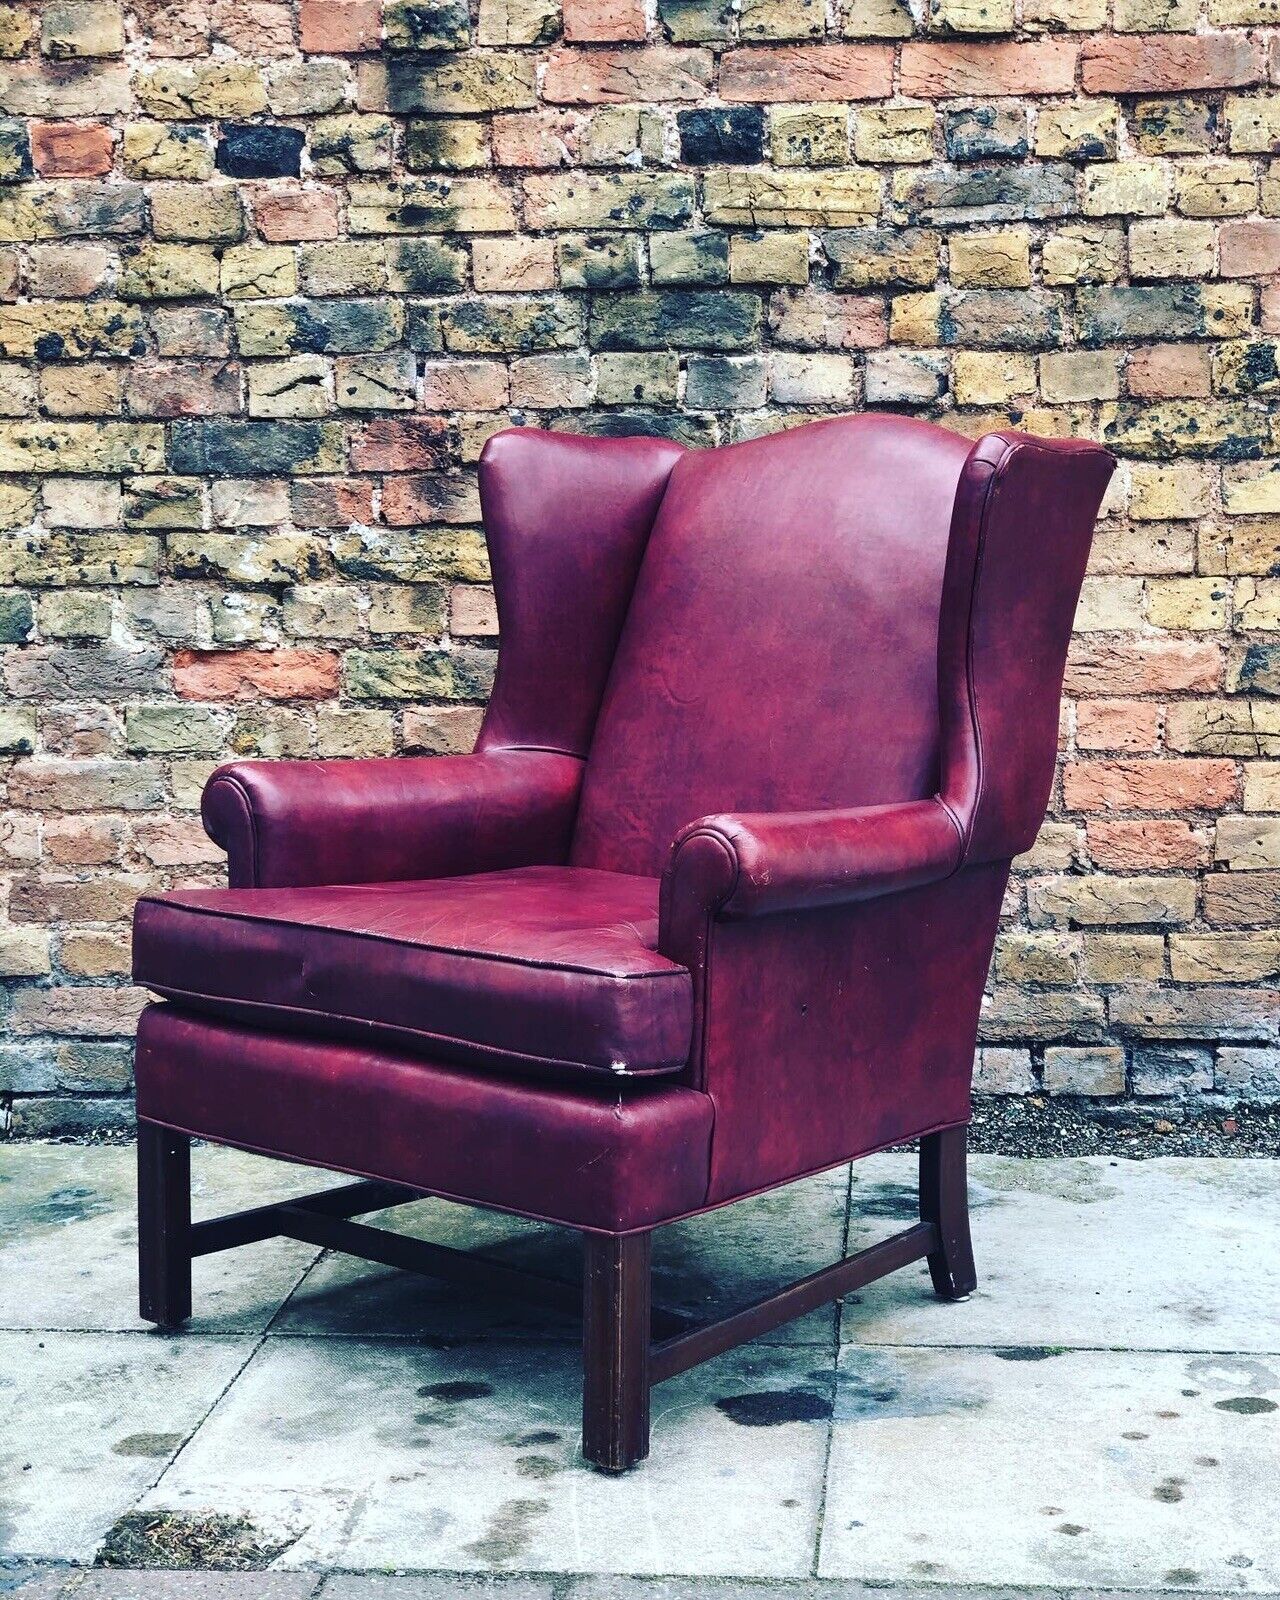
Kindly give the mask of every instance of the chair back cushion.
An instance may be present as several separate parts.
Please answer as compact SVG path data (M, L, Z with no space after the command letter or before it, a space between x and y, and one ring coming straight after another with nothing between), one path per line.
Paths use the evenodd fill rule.
M703 815L721 811L784 810L872 804L924 797L937 789L940 741L937 666L939 615L951 515L970 441L926 423L876 415L833 419L734 446L684 454L674 466L650 536L603 699L590 751L572 857L575 864L631 873L660 874L676 831Z

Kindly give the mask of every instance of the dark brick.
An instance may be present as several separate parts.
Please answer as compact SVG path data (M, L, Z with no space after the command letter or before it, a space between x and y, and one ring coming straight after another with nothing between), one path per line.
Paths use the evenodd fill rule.
M238 476L270 475L298 470L332 470L341 463L336 459L341 437L341 424L314 421L238 420L221 421L187 420L174 425L169 448L169 466L178 473Z
M590 341L594 349L604 351L658 349L736 350L749 348L758 338L762 317L761 301L757 295L737 292L704 292L666 291L614 297L598 296L593 300L590 315Z
M753 164L763 159L765 130L763 110L757 106L681 110L677 114L681 159L691 165Z
M218 144L215 160L218 170L229 176L242 179L299 176L304 138L302 131L285 126L248 124L227 126Z
M952 162L965 163L1001 158L1023 159L1029 152L1026 115L1021 107L1013 108L984 105L946 112L944 119L944 139L947 156Z
M33 625L33 610L31 600L27 594L19 592L0 593L0 644L18 644L26 641Z

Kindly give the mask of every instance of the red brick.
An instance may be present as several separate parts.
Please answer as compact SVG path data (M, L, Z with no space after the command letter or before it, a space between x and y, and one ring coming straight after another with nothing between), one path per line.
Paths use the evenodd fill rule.
M227 45L243 56L254 57L281 56L294 49L293 6L283 0L216 0L212 14L212 35L214 42Z
M291 487L292 520L299 528L346 527L353 523L367 523L373 518L373 484L371 480L312 479L295 481Z
M1126 377L1129 394L1144 398L1197 398L1210 396L1211 390L1211 371L1209 350L1204 346L1167 344L1134 351L1129 359Z
M381 15L378 0L301 0L299 18L301 46L304 51L325 54L344 54L378 51L381 41Z
M855 101L892 95L893 50L885 45L833 44L740 48L723 56L719 84L721 98L734 102Z
M575 42L643 41L646 33L646 13L644 0L563 0L564 39Z
M554 52L548 62L542 91L545 102L552 104L582 104L698 100L708 95L714 61L708 50L655 46L639 50L594 51L565 48Z
M525 112L494 116L491 130L494 162L497 166L542 169L566 166L576 156L584 114L576 112Z
M380 418L364 425L352 442L351 463L357 471L414 471L443 467L447 458L447 426L440 418Z
M1235 763L1227 760L1181 758L1160 760L1088 760L1067 762L1063 776L1064 803L1070 811L1161 811L1191 809L1216 809L1230 804L1238 797L1239 785Z
M258 228L264 239L270 242L314 241L338 238L339 232L339 198L336 192L328 190L305 190L283 191L263 188L254 196L253 209Z
M1158 748L1160 708L1157 702L1126 699L1100 699L1081 702L1077 708L1076 741L1079 748L1132 751L1150 751Z
M120 860L122 849L122 829L118 823L105 818L88 816L46 818L43 835L44 855L53 863L66 866L88 866L113 864Z
M493 361L428 361L425 367L420 405L423 410L435 412L450 412L460 410L493 410L505 405L508 399L508 371L504 363Z
M1208 856L1207 842L1193 831L1187 822L1176 819L1150 818L1089 821L1086 831L1090 856L1095 867L1109 871L1124 872L1154 868L1175 869L1193 869L1206 863Z
M113 157L112 131L104 125L68 122L50 123L37 123L31 125L32 159L37 172L42 176L52 178L78 178L100 176L110 171Z
M1072 642L1064 688L1068 695L1147 694L1171 691L1206 691L1221 687L1225 668L1221 648L1210 641L1172 640L1137 640L1121 644L1098 643L1084 638Z
M997 43L922 41L903 45L899 88L902 94L934 99L962 96L1070 94L1074 91L1077 45L1066 39L1043 39L1028 43L1008 42Z
M269 651L237 650L219 651L179 650L174 657L174 687L181 698L202 700L325 699L336 697L339 685L339 657L333 652L300 648Z
M1274 276L1280 266L1280 219L1248 219L1225 221L1220 228L1221 276L1230 278Z
M1082 84L1086 92L1102 94L1167 93L1249 85L1263 81L1264 69L1262 46L1242 33L1155 35L1140 34L1104 36L1088 41L1082 51Z

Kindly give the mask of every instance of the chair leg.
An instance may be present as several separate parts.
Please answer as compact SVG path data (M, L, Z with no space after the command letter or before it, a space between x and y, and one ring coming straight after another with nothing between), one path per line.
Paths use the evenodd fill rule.
M651 1233L622 1236L584 1235L584 1353L583 1450L586 1461L605 1472L622 1473L646 1457L649 1450L650 1400Z
M932 1223L938 1230L940 1245L927 1259L933 1286L939 1298L951 1301L966 1299L974 1290L977 1284L970 1233L966 1168L967 1128L960 1126L923 1136L920 1147L920 1213L922 1221Z
M190 1190L190 1142L186 1136L140 1120L137 1131L139 1299L140 1317L164 1328L175 1328L192 1315Z

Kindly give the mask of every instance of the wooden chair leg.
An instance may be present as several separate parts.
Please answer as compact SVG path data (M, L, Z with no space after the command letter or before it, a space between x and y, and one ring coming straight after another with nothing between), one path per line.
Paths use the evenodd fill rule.
M927 1257L933 1287L940 1298L952 1301L966 1299L976 1287L976 1274L970 1233L966 1167L967 1129L962 1126L923 1136L920 1147L920 1213L922 1221L932 1223L938 1230L940 1246Z
M590 1464L606 1472L621 1473L645 1458L649 1450L650 1402L651 1233L622 1236L584 1235L584 1303L583 1358L584 1362L583 1455Z
M166 1328L176 1328L190 1316L192 1308L190 1192L190 1140L184 1135L141 1121L137 1130L139 1299L140 1317Z

